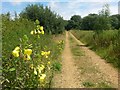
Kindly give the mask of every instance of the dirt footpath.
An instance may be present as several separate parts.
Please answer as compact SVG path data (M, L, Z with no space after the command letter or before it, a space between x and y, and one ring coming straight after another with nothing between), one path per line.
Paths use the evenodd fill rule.
M110 65L111 64L106 63L104 59L102 59L87 47L85 47L83 43L82 43L73 36L72 33L68 32L66 32L65 45L64 52L63 50L62 57L62 69L61 73L55 75L53 79L53 84L52 88L85 88L83 87L87 88L89 86L96 88L104 87L108 87L107 84L108 84L113 87L117 88L118 86L118 71ZM84 55L82 56L79 56L79 53L78 54L79 57L77 59L76 57L78 56L73 55L74 54L70 51L73 50L70 48L75 47L76 47L75 45L77 45L78 49L78 51L84 52ZM73 41L78 44L76 44L74 45L74 44L70 42L70 37L72 37ZM72 47L69 45L73 45Z
M71 50L70 49L68 32L66 32L65 45L65 46L62 56L62 70L61 74L59 74L55 75L53 82L54 80L54 86L52 87L57 88L80 88L81 86L80 85L80 81L78 79L79 73L78 75L77 68L74 64L74 60L72 56Z
M84 44L77 39L71 32L69 32L71 37L77 42L80 47L81 45L81 50L84 52L85 56L86 56L91 59L89 60L93 63L91 64L98 67L97 69L103 74L106 79L107 80L108 80L114 84L116 88L117 86L118 88L118 70L113 67L111 67L113 66L108 63L106 63L104 59L101 59L101 57L97 55L94 51L90 50L89 48L84 46Z

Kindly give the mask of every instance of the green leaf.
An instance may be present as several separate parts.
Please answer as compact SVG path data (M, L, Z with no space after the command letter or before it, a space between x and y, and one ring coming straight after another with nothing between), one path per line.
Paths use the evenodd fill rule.
M16 78L21 81L22 80L24 79L20 77Z
M12 68L8 70L11 71L11 72L16 70L14 69L16 68Z
M2 70L0 70L0 73L2 73Z

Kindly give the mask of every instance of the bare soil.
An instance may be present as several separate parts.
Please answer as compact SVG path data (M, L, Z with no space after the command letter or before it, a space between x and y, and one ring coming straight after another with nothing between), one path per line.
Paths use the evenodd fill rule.
M76 38L72 33L68 32L66 32L65 42L65 46L64 50L62 54L62 69L61 73L55 75L53 79L53 84L52 88L81 88L85 87L86 88L90 86L95 88L106 87L107 87L106 85L116 88L118 87L118 73L117 69L113 68L110 64L106 63L105 60L100 58L97 54L92 51L81 42L78 40ZM74 48L72 47L77 47L79 52L79 49L85 55L79 55L79 53L78 52L78 56L75 56L72 51L71 53L71 48ZM69 38L70 38L71 36L74 41L74 43L71 43Z

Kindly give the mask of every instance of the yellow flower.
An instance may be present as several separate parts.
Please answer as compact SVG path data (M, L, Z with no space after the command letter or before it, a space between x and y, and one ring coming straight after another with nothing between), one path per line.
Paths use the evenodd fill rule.
M33 64L30 64L29 68L30 67L32 69L34 69Z
M44 31L41 31L42 34L44 34Z
M40 69L42 70L46 67L44 65L41 65Z
M39 66L38 65L38 69L37 67L39 74L40 74L43 69L44 71L45 66L43 65Z
M45 57L46 58L48 58L47 54Z
M20 49L21 48L17 46L14 50L19 51Z
M43 82L46 76L46 74L41 74L40 78L40 82Z
M33 47L31 43L29 46L29 47Z
M47 54L48 56L50 53L50 51L48 51Z
M43 31L43 26L42 27L41 25L40 30Z
M12 53L14 57L19 57L19 51L13 50Z
M42 72L40 71L42 70L38 69L39 74Z
M33 35L34 33L34 31L31 31L30 34Z
M24 54L29 55L30 56L32 52L32 50L30 49L24 49Z
M15 57L19 57L19 53L20 47L17 46L12 52L13 56Z
M40 71L40 74L43 69L44 71L45 66L43 65L39 66L38 67L38 71Z
M30 55L26 54L25 56L24 54L24 60L30 60L31 59Z
M50 53L50 51L46 52L45 51L41 51L41 55L44 56L46 57L44 58L48 58L48 56Z
M52 63L50 62L49 60L48 64Z
M41 51L41 55L45 55L45 52L43 51Z
M37 71L35 67L34 70L34 74L37 75Z
M37 31L35 29L34 33L37 34Z
M41 33L38 29L38 33L41 34Z

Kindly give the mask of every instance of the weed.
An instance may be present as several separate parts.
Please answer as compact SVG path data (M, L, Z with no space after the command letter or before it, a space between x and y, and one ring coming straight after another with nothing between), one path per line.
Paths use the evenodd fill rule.
M62 64L59 62L54 62L53 66L55 70L60 71L61 71Z
M83 82L83 85L86 87L93 87L95 84L91 82L85 81L87 82Z

